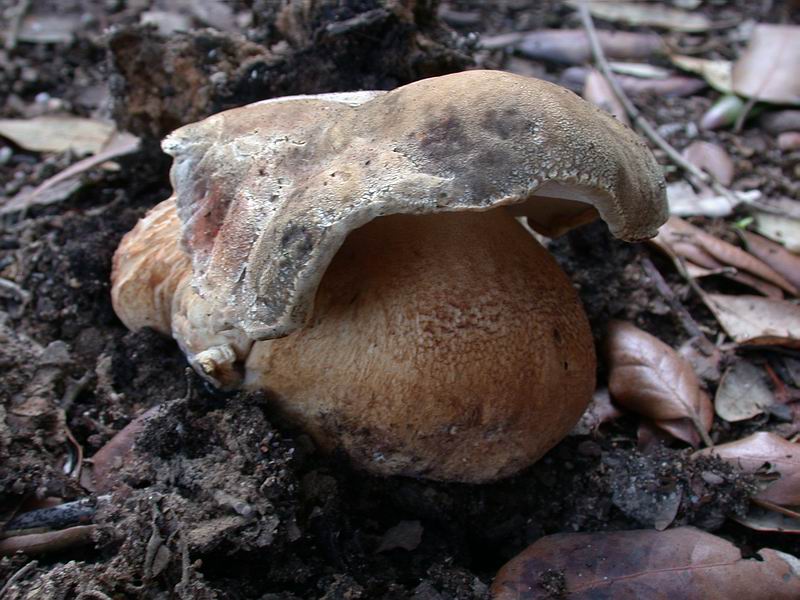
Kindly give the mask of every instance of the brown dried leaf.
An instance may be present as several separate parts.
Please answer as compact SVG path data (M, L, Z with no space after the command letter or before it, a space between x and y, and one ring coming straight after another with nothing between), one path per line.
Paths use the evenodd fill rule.
M712 143L701 141L695 141L683 150L682 155L685 159L696 166L712 175L721 183L726 186L730 185L734 177L734 166L733 162L727 153L719 146Z
M790 534L800 534L800 519L756 506L752 506L749 512L743 517L731 517L737 522L749 528L757 531L787 533Z
M624 107L614 93L610 85L603 75L595 69L591 69L585 81L583 93L583 98L588 101L616 117L618 120L626 125L630 126L630 122Z
M769 387L763 377L764 370L745 360L739 360L726 370L721 380L715 396L714 403L716 414L728 422L734 422L749 419L763 413L765 408L774 403L774 397Z
M581 29L576 30L558 29L545 29L526 33L518 43L517 48L520 53L528 58L564 64L583 64L593 57L586 32ZM663 43L659 35L642 33L598 31L598 39L608 59L647 59L663 50Z
M62 152L71 150L78 154L94 154L101 151L111 138L114 132L114 126L106 122L66 115L67 116L43 116L30 119L0 119L0 135L9 139L24 149L37 152Z
M597 18L614 22L620 22L635 26L649 26L685 32L705 32L711 27L711 23L706 16L698 12L689 12L665 6L661 3L627 2L608 0L567 0L567 3L574 7L586 2L592 15Z
M797 295L798 291L796 287L764 262L741 249L709 234L704 231L677 217L671 217L665 225L661 228L657 237L659 241L671 247L678 254L675 244L692 244L700 248L710 255L719 262L747 272L779 287L790 294ZM684 245L677 248L685 248Z
M749 232L743 232L749 252L767 264L773 269L797 287L800 287L800 256L787 250L782 246L763 237Z
M610 422L620 417L623 413L612 403L608 389L603 388L596 390L589 405L576 426L572 430L571 435L588 435L595 432L605 423Z
M159 407L154 406L133 420L116 434L92 456L90 467L82 469L81 478L81 485L86 489L93 492L105 492L111 490L117 482L117 473L133 448L137 437L144 428L148 420L158 413Z
M575 600L610 598L617 600L650 600L678 598L690 600L726 600L730 598L746 598L750 600L788 600L800 597L800 560L790 555L770 549L759 550L760 560L742 558L740 550L728 541L691 527L683 527L664 531L642 530L551 535L540 539L504 566L497 575L491 590L492 600L531 600L552 598L549 591L541 585L547 573L557 572L564 573L565 597Z
M742 439L699 451L694 455L715 455L745 472L753 474L760 472L765 473L765 466L769 472L781 476L770 483L756 497L780 505L800 505L800 445L788 441L773 433L759 432Z
M423 527L419 521L400 521L397 525L386 531L376 552L378 553L396 549L403 549L407 551L412 551L416 549L421 542L423 533Z
M755 98L761 101L779 104L800 104L800 80L797 76L798 65L800 65L800 26L790 25L759 24L754 28L747 48L733 65L732 76L733 89L739 95Z
M629 323L613 321L609 329L608 352L610 370L609 389L613 398L621 405L650 419L661 428L695 446L699 443L699 432L709 432L713 418L713 412L710 400L700 387L699 380L688 362L660 340ZM672 427L676 422L689 419L697 431L691 430L692 435L686 435L681 426Z
M783 245L789 250L796 253L800 253L800 216L796 217L782 215L759 211L755 211L755 228L758 233ZM795 205L799 203L793 202Z
M670 55L669 58L675 66L686 71L700 75L704 78L711 87L724 94L732 94L732 70L733 64L729 61L704 59L691 56L675 55Z
M748 295L733 296L718 294L704 294L702 298L727 334L738 344L759 345L779 345L800 348L800 307L788 301Z

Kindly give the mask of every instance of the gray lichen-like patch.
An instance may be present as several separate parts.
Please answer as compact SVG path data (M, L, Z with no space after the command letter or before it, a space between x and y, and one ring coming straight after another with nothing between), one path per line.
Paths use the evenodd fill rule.
M423 214L444 211L481 211L511 204L535 226L557 233L586 220L587 211L599 213L616 236L633 241L652 236L666 217L664 183L660 168L641 140L632 131L568 91L546 82L501 72L473 71L419 81L385 94L368 92L301 97L262 102L222 113L175 131L163 145L176 159L171 174L184 227L183 242L192 258L195 288L218 310L223 322L241 328L254 339L279 338L306 324L319 282L332 258L351 231L380 216L399 213Z

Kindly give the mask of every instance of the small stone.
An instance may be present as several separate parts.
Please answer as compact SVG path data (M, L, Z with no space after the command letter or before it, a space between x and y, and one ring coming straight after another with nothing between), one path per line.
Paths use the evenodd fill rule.
M0 165L4 165L9 162L13 155L13 150L7 146L3 146L0 150Z
M704 471L701 473L701 477L708 485L720 485L724 483L725 479L719 475L709 471Z

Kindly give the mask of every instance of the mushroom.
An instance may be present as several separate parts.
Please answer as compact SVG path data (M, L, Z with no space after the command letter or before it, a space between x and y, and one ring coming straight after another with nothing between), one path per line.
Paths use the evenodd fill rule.
M600 216L618 238L634 241L652 237L667 217L662 172L647 148L632 131L570 92L547 82L495 71L471 71L424 80L390 91L276 98L224 112L174 131L162 145L174 158L171 176L175 195L154 208L123 240L114 258L112 296L116 313L131 330L149 326L175 337L197 371L220 387L268 390L277 410L306 429L323 449L343 448L355 464L376 474L398 474L467 482L485 482L513 474L537 460L570 430L587 405L594 388L595 354L587 319L573 286L551 256L518 221L552 237Z

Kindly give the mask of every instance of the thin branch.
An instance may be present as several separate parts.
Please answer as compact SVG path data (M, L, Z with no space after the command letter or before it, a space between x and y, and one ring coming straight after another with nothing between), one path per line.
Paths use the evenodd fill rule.
M33 560L26 564L14 573L0 590L0 598L6 597L5 595L11 588L14 585L23 578L31 571L37 567L39 561Z
M591 13L585 3L581 3L578 7L579 14L587 34L595 61L600 72L608 82L612 90L625 109L633 124L638 128L657 146L664 151L672 162L702 183L709 186L718 194L723 196L731 202L734 206L740 203L735 193L722 184L714 177L683 158L680 153L659 134L651 123L645 118L623 90L612 71L598 38Z

